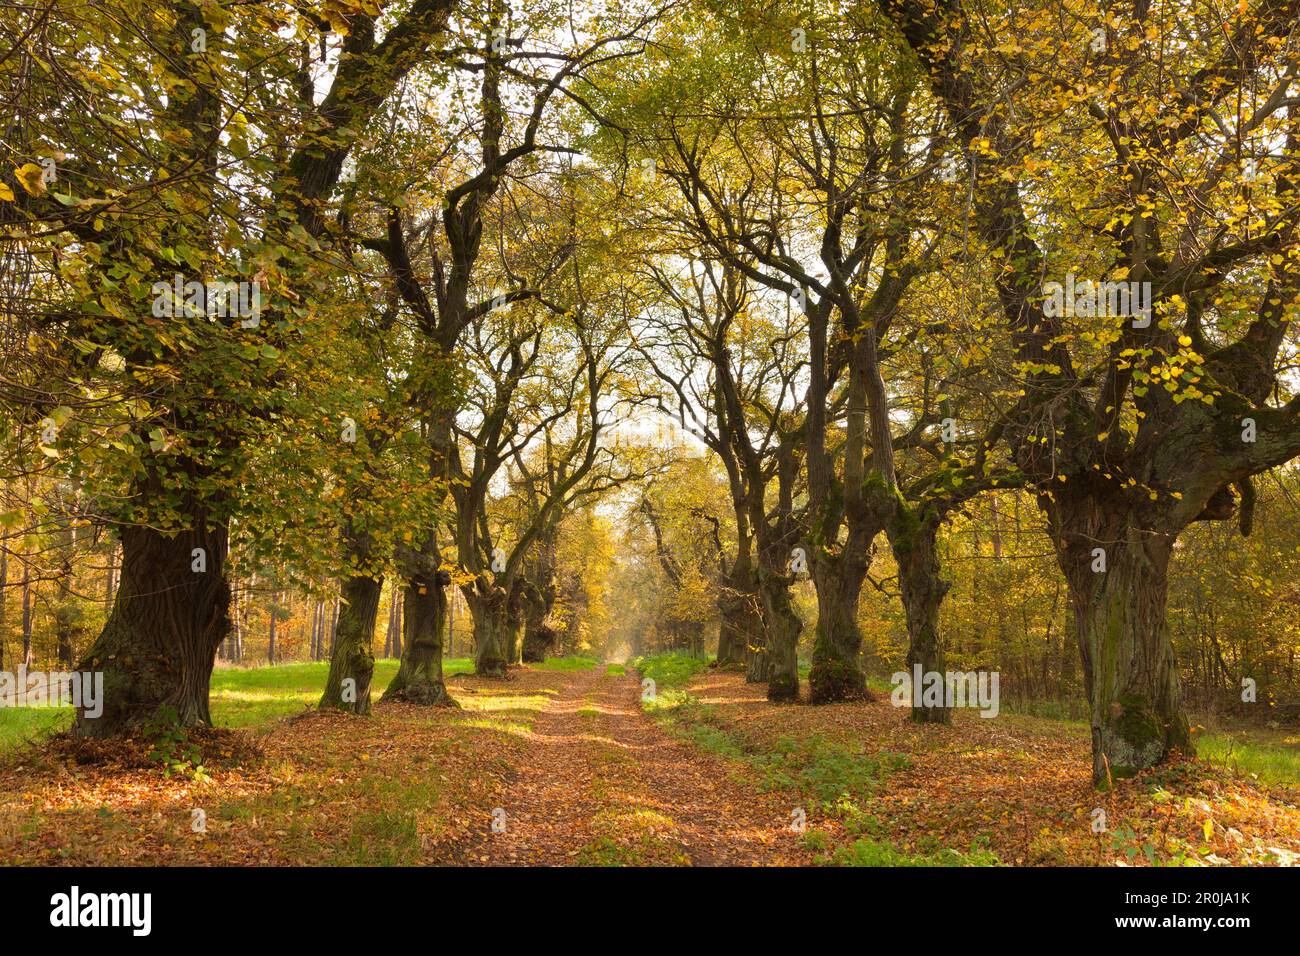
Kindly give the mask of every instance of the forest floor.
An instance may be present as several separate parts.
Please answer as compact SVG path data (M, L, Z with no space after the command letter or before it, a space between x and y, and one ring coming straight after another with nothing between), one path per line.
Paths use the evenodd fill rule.
M886 698L828 707L771 704L739 675L651 659L642 671L656 679L656 693L644 702L637 675L590 661L563 659L513 670L506 682L457 673L448 680L459 710L376 703L374 719L309 711L312 664L218 674L213 687L217 722L246 729L208 732L195 745L167 737L152 746L84 745L63 738L16 748L0 758L0 863L170 865L174 864L767 865L991 865L1201 863L1292 863L1300 861L1300 790L1285 782L1263 782L1206 761L1185 761L1098 794L1090 787L1086 726L1009 714L988 720L959 711L952 727L916 727ZM300 688L288 703L274 692L276 680ZM232 673L259 675L231 685Z

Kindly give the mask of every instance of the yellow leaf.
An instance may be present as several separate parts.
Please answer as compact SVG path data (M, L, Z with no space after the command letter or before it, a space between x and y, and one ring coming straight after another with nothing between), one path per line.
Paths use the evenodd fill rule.
M33 163L28 163L15 169L15 173L21 186L31 195L36 196L44 195L47 188L43 178L43 172L40 166Z
M1213 823L1211 819L1206 819L1203 823L1203 831L1205 839L1208 841L1213 839Z
M0 201L12 201L15 199L15 195L12 190L7 184L0 182Z

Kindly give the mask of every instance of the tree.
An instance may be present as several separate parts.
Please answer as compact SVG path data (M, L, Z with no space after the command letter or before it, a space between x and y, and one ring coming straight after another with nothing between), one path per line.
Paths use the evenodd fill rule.
M8 233L47 237L26 243L29 256L52 264L31 322L48 337L36 343L69 401L52 409L45 397L18 395L21 416L54 419L58 434L43 446L69 454L72 473L94 472L87 492L122 530L122 572L114 606L100 635L79 666L105 673L105 713L93 721L79 714L75 731L86 736L126 735L165 711L185 725L211 722L206 698L214 654L229 630L230 591L225 572L230 522L240 508L250 440L270 430L289 358L313 315L301 293L312 287L313 255L325 230L323 212L355 133L444 28L449 0L415 0L379 41L377 14L346 6L335 16L343 38L333 84L319 107L313 107L309 65L293 62L299 45L278 33L289 25L305 37L309 23L296 13L268 4L224 10L183 1L162 8L131 2L114 3L114 17L52 8L35 41L43 51L26 92L19 140L23 154L53 158L56 180L20 175L5 185L0 215ZM270 293L260 312L230 316L229 285L213 290L208 280L224 274ZM97 50L96 69L72 73L51 66L77 60L88 48ZM183 269L198 292L169 295Z
M947 110L972 173L970 217L984 246L1006 336L1016 347L1022 397L1006 428L1017 465L1036 487L1071 595L1092 719L1094 782L1102 787L1192 747L1165 611L1172 546L1192 522L1231 517L1238 488L1242 529L1250 529L1252 476L1300 455L1300 407L1280 370L1296 296L1295 115L1285 109L1293 78L1283 41L1295 24L1292 3L1243 4L1224 29L1180 34L1178 55L1170 60L1146 56L1143 49L1178 30L1143 3L1126 16L1081 15L1075 44L1020 40L1005 59L991 55L995 35L1035 38L1038 27L1057 22L1054 2L1021 10L992 6L975 18L956 2L882 2L929 75L934 94ZM1009 110L992 91L1018 84Z

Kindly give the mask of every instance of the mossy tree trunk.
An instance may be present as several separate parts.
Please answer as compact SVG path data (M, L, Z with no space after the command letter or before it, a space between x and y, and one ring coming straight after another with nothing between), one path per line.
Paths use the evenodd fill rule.
M383 700L395 700L428 706L458 706L445 687L443 667L443 636L446 630L447 610L447 597L445 589L450 583L450 576L446 571L427 568L409 575L402 593L403 652L398 672L383 695Z
M488 581L486 575L479 575L474 584L463 589L472 617L475 646L475 674L482 677L505 678L514 640L517 636L518 624L517 615L512 613L508 593L505 588Z
M792 579L784 565L774 565L778 554L773 554L760 565L758 583L765 637L763 652L769 700L776 701L799 700L797 645L804 624L794 609L790 589Z
M818 611L809 681L810 703L823 704L864 698L866 694L865 679L858 662L862 636L857 621L858 602L865 569L864 561L861 574L846 566L849 562L844 555L819 557L813 561L812 575L817 596Z
M126 525L121 533L123 550L120 582L108 621L76 669L104 673L103 713L97 718L88 718L83 711L78 713L73 731L79 736L100 738L130 735L164 712L186 727L210 723L209 686L216 651L229 632L230 589L225 576L228 534L224 524L208 520L200 510L190 508L191 529L170 537L150 527Z
M319 707L346 710L362 716L371 712L371 684L374 669L373 636L383 584L382 578L354 574L343 583L327 683Z
M861 634L857 619L861 590L870 562L870 545L882 527L863 507L863 513L849 515L847 536L837 553L830 554L819 548L812 557L811 569L818 602L818 614L809 680L811 703L821 704L867 698L865 678L860 665Z
M1074 604L1076 631L1090 706L1093 753L1092 775L1095 786L1106 787L1115 779L1128 778L1167 759L1172 752L1194 753L1166 616L1169 565L1175 533L1141 525L1136 516L1112 511L1101 537L1075 538L1058 542L1058 557L1065 572Z
M951 585L941 578L937 546L938 515L926 509L912 509L900 501L896 512L887 527L893 552L899 569L899 581L908 629L907 669L910 675L919 664L923 675L946 673L945 657L939 629L939 617L942 601ZM950 712L945 702L926 705L919 686L912 686L911 719L918 723L950 723Z
M719 634L716 666L720 668L741 668L746 666L748 644L761 638L762 624L758 599L754 589L753 577L748 555L738 555L722 582L717 601L719 616Z

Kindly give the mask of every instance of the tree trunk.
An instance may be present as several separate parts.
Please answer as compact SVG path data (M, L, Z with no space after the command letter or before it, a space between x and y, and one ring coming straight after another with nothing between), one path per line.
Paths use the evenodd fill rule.
M524 623L520 596L512 595L507 601L507 616L505 629L502 633L502 644L505 654L507 666L522 664L522 652Z
M248 607L247 594L239 596L237 608L233 623L233 631L234 653L233 658L236 663L242 663L243 657L243 637L247 631L248 619Z
M506 676L509 635L514 626L509 612L507 592L500 587L487 582L485 577L480 576L474 586L465 589L464 594L471 613L475 651L475 673L480 676L500 678Z
M445 589L451 578L445 571L421 571L409 578L403 592L402 618L404 629L403 652L398 673L385 692L382 699L404 701L421 705L458 706L448 693L444 682L442 641L445 628L447 599Z
M820 704L859 699L866 697L865 679L858 662L861 645L861 635L857 621L858 605L865 564L861 575L842 558L821 557L813 561L812 574L817 596L818 612L809 682L811 703Z
M931 512L918 513L900 501L887 527L892 548L899 570L899 579L909 636L907 668L910 675L919 664L922 674L945 674L945 658L939 632L939 614L942 601L951 585L940 577L940 566L936 544L939 518ZM923 701L920 687L912 686L911 718L915 723L950 723L950 711L944 702L928 706Z
M513 595L501 586L489 582L485 575L479 575L474 584L462 589L471 614L475 651L475 673L479 676L499 678L505 677L509 660L508 654L520 626L519 609Z
M741 668L745 666L749 641L761 641L762 623L749 565L738 557L722 584L717 600L720 621L716 666L720 668Z
M32 633L32 596L29 565L24 559L22 586L22 662L24 667L31 669L33 662Z
M745 674L747 683L766 683L769 679L771 671L771 659L768 651L769 637L768 632L766 604L760 592L756 588L755 595L758 627L747 635L745 650Z
M394 657L393 653L399 603L398 589L394 585L390 598L390 605L385 639L384 658Z
M0 544L0 671L4 671L4 654L5 650L4 637L6 621L6 608L8 577L8 563L7 559L8 551Z
M761 567L759 577L759 594L762 608L766 645L764 652L769 701L799 700L797 654L797 641L804 625L794 610L790 592L790 581L784 570Z
M860 665L861 634L857 619L861 590L871 559L871 546L883 524L862 501L846 517L849 531L838 555L816 554L821 550L817 542L813 543L812 575L818 602L818 616L809 681L811 703L818 704L867 698L865 678Z
M230 589L225 577L228 533L222 524L209 525L202 515L194 515L192 528L170 538L149 527L127 526L123 529L121 577L112 611L102 631L77 669L104 672L103 715L93 720L79 712L74 730L79 736L105 737L129 734L162 713L184 727L211 723L208 700L210 679L216 650L229 631Z
M1194 753L1166 617L1168 569L1175 533L1145 527L1128 514L1119 521L1116 534L1089 541L1104 551L1104 571L1091 546L1057 547L1074 603L1075 620L1091 713L1094 785L1103 787L1165 761L1172 752Z
M385 642L382 654L385 659L391 657L392 639L393 626L394 622L392 605L390 603L390 612L385 634ZM395 600L391 603L395 604Z
M312 602L312 613L310 629L309 659L318 662L321 658L321 640L320 636L322 611L322 601L316 600Z
M525 587L523 597L524 619L524 634L522 650L522 661L530 663L539 663L545 660L547 652L553 649L557 639L557 633L551 625L551 615L557 595L557 589L552 575L540 585L530 583Z
M393 633L393 656L400 660L404 654L403 637L403 628L404 622L402 593L395 587L392 597L393 611L396 617Z
M228 662L233 663L238 660L238 654L239 634L241 626L241 601L239 592L232 584L231 605L231 626L227 637L222 643L220 656Z
M276 638L278 615L278 593L273 591L269 609L268 654L268 662L273 665L276 663Z
M74 608L66 598L55 607L56 657L59 665L66 668L71 668L73 664L74 648ZM59 590L64 591L61 584Z
M383 583L382 579L359 575L344 580L327 682L319 707L345 710L363 716L371 713L371 684L374 668L372 641Z

